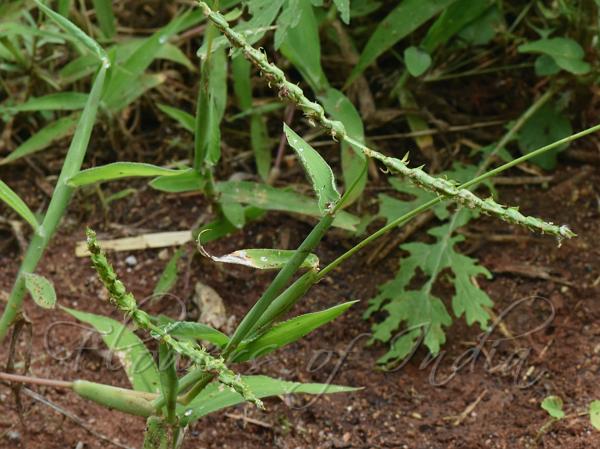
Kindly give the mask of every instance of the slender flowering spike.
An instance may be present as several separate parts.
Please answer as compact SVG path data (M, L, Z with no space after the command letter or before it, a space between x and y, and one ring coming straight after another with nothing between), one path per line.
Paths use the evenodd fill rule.
M205 349L190 342L181 342L170 335L168 329L162 328L154 324L147 313L137 307L137 303L133 295L127 291L124 285L118 278L116 273L97 242L95 232L88 228L86 231L88 247L93 265L102 282L109 292L109 299L112 304L132 319L137 326L150 332L152 337L167 344L176 352L187 357L200 368L215 375L220 383L232 388L246 399L263 409L262 401L256 397L239 375L228 368L222 357L214 357L207 353Z
M363 152L368 156L381 161L386 167L399 173L407 178L417 186L421 188L447 197L468 208L480 210L485 213L495 216L510 223L524 226L532 230L536 230L542 233L554 235L562 239L576 236L567 226L557 226L534 217L522 215L516 207L508 207L498 204L491 198L483 200L467 189L461 189L457 187L455 182L430 176L420 168L408 168L404 160L388 157L367 148L363 148Z
M232 29L225 18L217 12L212 11L210 7L203 1L198 2L204 13L227 38L233 46L239 48L242 52L254 65L258 67L263 77L278 90L280 97L287 99L302 109L311 123L317 122L330 133L334 140L342 140L363 152L366 156L380 160L389 168L410 179L413 183L422 188L452 199L460 204L470 208L480 209L485 213L494 215L508 222L525 226L532 229L557 236L559 239L575 237L574 233L566 226L557 226L536 218L522 215L515 209L507 208L496 203L492 200L482 200L467 189L458 189L456 182L431 176L419 168L410 168L406 165L408 161L408 152L403 159L390 158L370 149L347 134L345 127L341 122L332 120L326 117L323 107L318 103L310 101L304 94L301 88L287 80L283 71L273 64L269 62L264 53L249 45L243 36Z

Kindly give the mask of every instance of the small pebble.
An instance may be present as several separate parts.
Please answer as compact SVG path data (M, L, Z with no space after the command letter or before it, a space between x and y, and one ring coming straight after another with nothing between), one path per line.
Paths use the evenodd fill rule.
M20 432L16 431L8 431L6 435L9 440L13 442L18 442L21 440L21 436Z
M138 262L136 257L134 255L130 255L125 259L125 263L129 266L132 267L136 265L137 265Z

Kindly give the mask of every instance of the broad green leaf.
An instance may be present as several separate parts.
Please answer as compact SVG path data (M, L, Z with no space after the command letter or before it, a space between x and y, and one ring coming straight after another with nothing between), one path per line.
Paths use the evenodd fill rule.
M52 283L44 277L33 273L23 273L25 284L27 290L36 304L43 308L50 309L55 307L57 299L56 293Z
M552 57L557 65L561 68L571 73L579 75L588 73L591 69L591 65L582 60L585 54L583 49L577 42L572 39L566 38L556 37L552 38L542 39L524 44L518 47L519 53L531 53L544 54Z
M245 218L244 206L237 202L225 201L221 200L219 204L221 208L221 211L226 219L233 225L238 229L242 229L246 223Z
M334 0L334 2L339 12L343 22L347 24L349 24L350 20L350 0Z
M212 256L205 252L206 255L216 262L242 265L262 270L266 270L281 269L289 260L295 252L295 250L259 249L245 249L221 256ZM309 254L301 265L301 268L316 269L319 265L319 258L314 254Z
M329 384L320 384L312 383L304 384L297 382L289 382L260 375L258 376L242 376L242 379L256 396L260 398L290 394L310 394L317 395L356 391L358 388L347 387ZM181 413L191 410L191 414L185 416L187 420L193 421L218 410L245 402L245 399L239 394L228 389L221 391L218 384L210 383L188 406L178 408Z
M277 26L274 38L274 46L277 51L286 38L289 30L297 27L303 15L303 11L300 4L300 0L287 0L283 9L277 20Z
M0 161L1 165L14 161L22 157L31 155L48 147L55 141L72 134L76 126L79 117L77 113L59 119L45 126L20 145L5 158Z
M426 52L416 47L412 46L407 48L404 52L404 57L406 66L408 71L412 76L417 77L423 74L430 66L432 61L430 55Z
M51 94L41 97L31 97L25 102L18 105L3 107L5 108L0 107L0 111L5 110L11 113L26 112L52 111L65 110L80 110L85 106L88 95L86 94L75 92L61 92L59 93Z
M264 184L260 184L247 181L227 181L216 183L216 189L224 200L237 202L254 206L261 209L279 211L302 214L317 217L321 216L320 210L315 203L314 199L302 195L291 190L280 189ZM339 211L336 215L333 225L340 228L353 231L359 222L357 217L344 211Z
M164 316L159 316L159 322L160 326L171 335L178 338L201 342L204 341L208 341L219 347L225 347L229 340L229 337L221 332L207 325L201 323L185 321L176 321Z
M562 419L565 415L564 411L562 410L563 402L561 398L557 396L548 396L543 400L541 404L541 408L548 412L551 417L557 419Z
M181 49L175 45L167 43L160 47L156 55L156 59L168 60L185 66L188 70L193 71L195 70L195 66Z
M31 225L34 230L37 231L39 227L39 222L33 213L26 204L7 184L0 180L0 199L4 202Z
M178 274L177 269L177 265L179 260L183 254L182 249L178 249L171 258L165 267L154 289L153 295L163 295L171 290L176 283Z
M68 185L76 187L92 184L98 182L110 181L127 177L142 177L165 176L181 175L185 170L175 170L144 163L126 162L116 162L105 165L91 168L83 170L68 180Z
M105 62L108 62L108 57L104 50L100 45L65 17L52 10L38 0L34 0L36 4L46 15L77 40L95 54L96 54L99 59Z
M112 7L112 0L93 0L94 10L102 32L106 38L111 38L115 35L116 31L116 23Z
M352 71L346 83L347 86L354 81L360 74L382 54L388 50L405 37L414 31L423 24L452 4L455 0L403 0L381 21L369 39L362 52L358 62Z
M186 130L193 133L194 131L194 119L193 115L183 110L159 103L157 105L160 110L170 117L176 121Z
M325 110L333 119L341 121L344 125L349 135L358 141L364 144L364 126L360 115L350 100L339 90L333 88L329 88L319 98ZM368 162L366 157L360 149L353 147L345 142L341 142L341 158L342 172L345 188L347 189L354 185L355 181L360 177L359 181L355 188L345 202L345 206L349 205L357 199L361 197L367 182L367 173L365 169Z
M149 184L151 187L157 190L172 193L178 193L192 191L203 191L206 181L206 179L199 173L193 169L182 170L180 174L164 176L160 176L152 180Z
M308 1L299 1L297 7L299 18L296 26L288 30L280 48L281 53L291 62L302 75L304 79L315 92L322 92L330 86L321 66L321 53L318 24L312 7Z
M534 69L537 76L551 76L556 74L560 72L561 68L557 65L554 59L550 55L543 54L536 58L534 65Z
M546 104L536 111L523 126L519 132L517 138L520 150L524 155L536 149L554 142L572 134L572 128L568 119L557 111L554 106ZM541 167L547 170L553 169L556 165L558 153L565 150L568 146L568 143L548 152L533 158L530 160Z
M159 373L151 354L140 339L124 324L110 318L103 316L62 307L62 309L80 321L90 324L99 332L104 342L111 351L116 354L123 367L132 386L135 390L156 393L160 390Z
M285 346L298 340L314 330L335 319L344 312L357 301L351 301L330 308L322 311L310 313L298 316L284 322L276 324L266 332L257 338L246 342L242 342L234 359L235 362L241 362L261 357L281 347Z
M288 142L295 151L303 166L312 184L314 190L318 198L318 203L321 214L326 214L335 206L340 199L340 195L336 188L334 176L330 167L320 154L315 150L290 128L284 122L284 132Z
M590 421L592 425L595 429L600 431L600 400L595 400L590 403L589 408Z

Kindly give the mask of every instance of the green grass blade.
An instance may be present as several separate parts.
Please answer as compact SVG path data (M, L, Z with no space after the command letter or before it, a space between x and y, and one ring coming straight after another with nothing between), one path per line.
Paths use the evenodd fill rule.
M226 181L216 183L216 189L220 194L222 200L242 203L267 210L273 210L319 217L321 213L314 199L300 194L290 190L279 189L265 184L261 184L247 181ZM344 211L339 211L334 220L334 226L347 230L354 231L359 222L359 218Z
M96 13L96 16L100 26L100 28L105 37L109 39L115 36L116 30L116 22L112 7L112 0L93 0L94 9Z
M346 82L346 86L350 84L372 63L382 54L426 22L452 4L455 0L404 0L397 5L379 24L374 32L369 39L363 50L357 63Z
M143 177L166 176L172 176L181 174L185 170L178 170L170 169L145 163L125 162L117 162L109 164L91 168L81 171L67 181L68 185L72 187L78 187L95 183L100 182L110 181L127 177Z
M74 114L59 119L45 126L20 145L6 157L0 160L0 165L6 164L21 158L35 153L45 149L51 145L55 141L71 135L75 129L78 119L78 114Z
M91 51L98 56L99 59L104 62L108 62L108 57L103 48L95 41L65 17L49 8L39 0L34 0L37 6L52 20Z
M284 322L277 324L259 337L248 342L241 343L236 354L232 359L235 363L254 359L265 355L298 340L319 327L333 320L343 313L357 301L350 301L322 311L301 315Z
M242 376L242 378L252 390L259 398L289 394L308 394L317 395L356 391L356 388L327 384L290 382L265 376ZM218 384L211 384L203 391L185 408L181 407L181 412L188 410L192 410L192 414L186 417L189 421L193 421L218 410L238 404L245 401L241 396L229 390L219 391Z
M36 232L39 227L39 222L33 213L26 204L7 184L0 180L0 199L4 202L32 226L32 227Z
M25 102L14 106L0 107L0 112L4 110L12 114L22 112L56 111L61 110L80 110L85 106L88 96L87 94L76 92L59 92L61 93L50 94L40 97L31 97Z
M177 265L179 260L183 254L183 250L181 248L176 251L167 264L164 269L153 291L153 295L157 295L158 296L163 295L169 292L175 284L177 280Z
M194 116L183 110L159 103L157 104L158 108L168 116L173 119L177 122L186 130L192 133L194 132Z

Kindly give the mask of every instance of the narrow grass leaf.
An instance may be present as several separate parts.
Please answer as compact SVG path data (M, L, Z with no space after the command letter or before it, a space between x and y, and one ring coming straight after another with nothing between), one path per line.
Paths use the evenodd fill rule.
M112 7L112 0L93 0L94 10L102 32L106 38L111 38L115 35L116 31L116 22Z
M51 9L38 0L33 0L36 4L46 15L77 40L91 51L98 56L98 58L104 62L108 62L108 57L103 48L95 41L65 17Z
M414 31L426 22L452 4L455 0L404 0L397 5L379 24L369 39L362 52L358 62L352 71L345 85L350 84L371 64L382 54L388 50L402 39Z
M157 190L172 193L178 193L192 191L202 191L206 183L206 178L197 171L193 169L187 169L176 175L160 176L150 181L149 185L153 188Z
M0 111L4 110L11 113L26 112L54 111L63 110L78 110L83 109L86 103L88 96L87 94L76 92L59 92L61 93L50 94L40 97L32 97L23 103L12 106L0 107Z
M295 251L291 250L263 249L244 249L222 256L212 256L203 250L203 254L216 262L223 263L242 265L262 270L281 269L291 258ZM319 260L315 254L309 254L301 265L301 268L315 269L318 268Z
M177 266L178 262L183 254L182 249L178 249L171 258L165 267L154 289L153 294L157 296L166 294L172 289L176 282L178 273Z
M47 125L38 131L20 145L6 157L0 161L0 165L8 163L48 148L53 142L68 136L72 134L76 126L79 116L78 114L73 114L59 119Z
M159 391L160 386L159 373L153 358L141 339L134 334L125 324L107 317L63 307L62 309L80 321L87 323L94 327L99 333L107 347L117 356L123 367L134 390L155 393Z
M176 321L161 315L159 318L159 323L162 328L171 335L178 338L198 342L207 341L214 344L220 348L226 346L229 340L229 337L221 332L205 324L201 323L186 321Z
M308 394L317 395L356 391L357 388L348 387L330 384L309 383L305 384L297 382L292 382L271 378L267 376L257 375L259 376L242 376L242 379L259 399L272 396L279 396L289 394ZM227 389L220 391L218 384L212 383L205 388L188 406L178 408L181 413L192 409L192 413L185 418L191 422L211 413L246 401L241 395Z
M314 199L305 196L291 190L280 189L264 184L255 183L247 181L225 181L216 183L216 189L220 194L222 199L243 203L267 210L274 210L318 217L321 213ZM355 216L344 211L339 211L336 215L333 225L347 230L354 231L360 220Z
M238 362L250 360L263 356L279 348L294 342L298 340L319 327L333 320L343 313L357 301L351 301L330 308L322 311L310 313L298 316L274 326L261 336L248 342L242 342L233 361Z
M173 119L186 130L192 133L194 132L194 116L183 110L159 103L157 104L158 108L168 116Z
M32 226L32 227L36 232L39 227L39 222L33 213L26 204L7 184L0 180L0 199L4 202Z
M127 177L142 177L165 176L180 175L184 170L174 170L145 163L125 162L116 162L109 164L83 170L68 180L68 185L74 187L78 187L91 184L98 182L110 181Z
M335 185L335 181L333 173L330 167L320 154L315 150L290 128L284 122L284 132L288 142L295 151L303 166L312 184L314 190L317 195L319 208L322 214L329 212L337 203L341 197Z
M25 281L25 286L27 290L36 304L43 308L49 309L53 309L56 304L57 298L55 290L51 282L44 277L33 273L22 273Z

